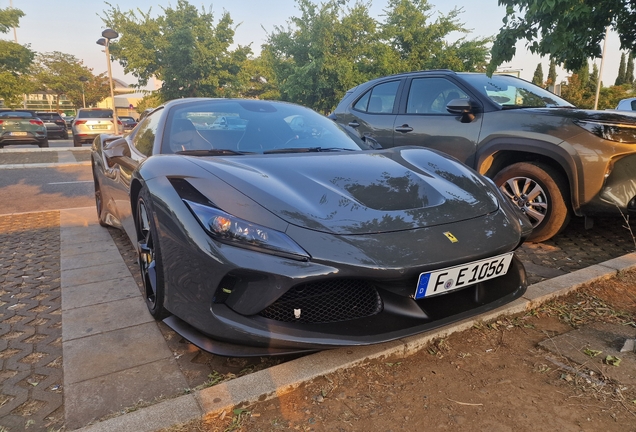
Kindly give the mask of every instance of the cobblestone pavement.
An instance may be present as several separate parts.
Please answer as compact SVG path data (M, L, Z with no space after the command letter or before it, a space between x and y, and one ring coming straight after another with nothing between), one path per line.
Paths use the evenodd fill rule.
M531 284L587 267L636 251L636 240L631 233L636 234L636 220L629 223L632 232L628 229L625 221L619 217L612 218L601 218L595 219L593 229L585 230L582 217L574 219L563 232L550 240L542 243L525 243L517 253L527 269L529 283Z
M60 275L60 244L59 211L52 211L17 215L0 216L0 426L12 431L58 429L63 425L64 417L62 388L63 376L62 367Z

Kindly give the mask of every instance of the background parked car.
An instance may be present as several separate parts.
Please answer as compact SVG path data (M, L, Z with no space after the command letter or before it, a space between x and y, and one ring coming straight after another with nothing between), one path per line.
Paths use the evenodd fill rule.
M67 116L64 118L66 124L67 130L71 130L72 126L72 122L74 121L75 117Z
M91 143L95 137L102 133L113 134L118 134L123 133L124 128L120 120L117 130L113 121L113 112L111 109L95 108L83 108L78 110L77 115L73 123L72 127L74 146L79 147L84 143Z
M0 112L0 148L6 145L35 144L41 147L49 147L47 135L47 130L42 121L36 117L33 111L24 110L22 111L6 111Z
M501 189L532 221L535 230L528 240L541 241L551 238L566 226L571 215L586 216L586 226L591 226L591 215L602 213L635 212L636 205L636 117L614 111L593 111L579 110L563 99L526 81L511 76L458 73L446 70L437 70L402 74L376 79L349 90L330 117L372 145L378 144L384 147L411 145L423 146L443 151L492 178Z
M125 131L129 131L133 129L138 123L133 117L127 116L118 116L118 118L121 122L123 124L124 128Z
M49 139L54 138L68 139L68 132L65 121L59 113L55 112L35 112L36 116L42 120L47 130L47 135Z
M629 98L620 100L616 108L616 110L627 111L636 111L636 97L632 98Z

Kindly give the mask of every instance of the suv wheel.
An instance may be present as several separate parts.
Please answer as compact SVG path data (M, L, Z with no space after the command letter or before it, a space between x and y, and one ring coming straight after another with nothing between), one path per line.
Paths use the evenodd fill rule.
M77 138L75 136L73 137L74 147L80 147L82 146L82 142Z
M567 194L567 184L561 173L547 165L536 163L523 162L510 165L495 175L493 179L495 183L507 197L527 215L533 226L533 231L527 240L534 242L541 242L549 239L564 229L569 221L570 214L565 198Z
M39 143L38 144L39 147L42 148L48 148L49 146L49 142L47 137L46 139L45 139Z

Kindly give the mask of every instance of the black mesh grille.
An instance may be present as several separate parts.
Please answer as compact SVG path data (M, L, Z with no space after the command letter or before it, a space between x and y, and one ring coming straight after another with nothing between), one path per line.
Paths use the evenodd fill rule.
M260 313L261 316L274 320L286 322L321 323L344 321L374 315L382 310L382 301L376 289L368 282L357 280L333 280L300 285L291 289L274 303ZM300 311L300 317L295 317L295 310Z

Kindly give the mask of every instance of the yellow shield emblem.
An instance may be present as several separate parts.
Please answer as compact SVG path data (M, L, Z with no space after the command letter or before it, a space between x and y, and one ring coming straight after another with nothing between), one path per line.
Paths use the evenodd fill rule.
M444 232L443 234L453 243L459 242L458 241L458 239L450 232Z

